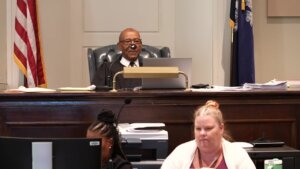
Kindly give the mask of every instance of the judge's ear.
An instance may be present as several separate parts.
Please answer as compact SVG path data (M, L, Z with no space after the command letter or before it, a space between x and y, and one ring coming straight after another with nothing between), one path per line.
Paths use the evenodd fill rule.
M119 51L122 51L123 47L122 49L121 42L118 42L117 45Z

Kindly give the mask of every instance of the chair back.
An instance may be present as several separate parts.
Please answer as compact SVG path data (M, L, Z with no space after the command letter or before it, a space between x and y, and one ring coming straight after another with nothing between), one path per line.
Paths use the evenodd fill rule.
M98 67L106 61L107 62L114 62L118 57L121 52L118 48L117 45L110 45L101 47L94 49L88 48L88 64L89 68L90 84ZM166 47L159 48L147 45L143 45L141 53L140 52L140 57L145 58L167 58L171 57L170 54L170 48Z

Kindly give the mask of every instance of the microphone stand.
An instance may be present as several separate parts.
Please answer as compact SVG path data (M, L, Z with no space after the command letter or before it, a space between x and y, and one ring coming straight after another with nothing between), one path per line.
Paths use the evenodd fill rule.
M104 86L108 86L108 77L107 79L108 75L108 64L107 66L108 62L106 58L105 58L103 62L104 68Z
M114 169L113 165L113 161L111 157L109 160L108 169Z
M116 128L118 126L119 122L119 118L122 111L125 105L127 105L131 103L132 99L130 98L126 98L125 97L124 102L120 108L118 113L119 114L115 115L116 121Z

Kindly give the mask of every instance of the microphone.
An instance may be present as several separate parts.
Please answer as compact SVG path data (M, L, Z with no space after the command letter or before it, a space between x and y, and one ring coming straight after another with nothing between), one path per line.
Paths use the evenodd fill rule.
M107 66L108 62L106 58L103 60L104 72L104 86L108 86L108 78L106 77L110 76L107 74L109 73L108 70L108 64Z
M107 91L112 89L109 84L110 82L110 60L112 60L113 59L109 59L109 53L114 52L114 50L112 47L108 48L106 53L104 53L99 57L103 58L103 63L101 65L101 70L103 69L104 74L102 78L102 72L101 75L101 81L102 81L104 81L104 84L102 84L102 82L101 83L101 84L96 86L96 90L99 91Z
M108 69L108 74L106 78L108 79L106 79L108 84L107 85L107 86L112 87L110 83L111 81L111 77L112 79L111 74L111 70L113 66L114 65L118 62L120 61L121 57L119 56L122 56L117 54L116 57L119 57L117 58L112 62L111 63Z
M133 50L135 50L137 47L137 45L135 44L130 44L130 48Z
M125 98L124 102L120 108L116 118L116 128L118 126L119 120L120 115L122 110L123 110L124 106L130 104L132 100L131 98Z
M106 54L105 57L104 61L105 67L105 80L104 78L105 82L105 86L109 86L110 76L110 66L109 69L107 65L110 59L109 58L109 54L110 52L114 52L114 49L113 48L109 48L109 49Z
M107 66L105 68L105 86L109 86L110 74L110 66L108 69ZM104 62L107 63L105 65L108 65L107 64L109 60L108 55L109 53L114 51L114 49L113 48L109 48L105 56Z

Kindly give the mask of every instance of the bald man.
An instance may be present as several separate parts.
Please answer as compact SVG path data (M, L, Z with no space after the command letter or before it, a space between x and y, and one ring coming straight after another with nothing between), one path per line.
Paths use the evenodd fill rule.
M123 52L122 53L118 58L116 61L112 62L107 65L102 64L97 70L93 79L92 84L96 85L97 86L106 86L105 82L107 79L107 75L104 74L105 70L108 66L108 73L110 78L108 78L108 85L112 87L112 84L113 76L118 72L123 70L123 67L134 66L132 67L137 67L142 66L141 63L142 63L140 59L139 54L141 53L142 47L142 41L140 37L140 33L136 30L132 28L126 28L120 33L119 37L119 41L117 45L119 50ZM121 75L118 75L116 81L116 88L119 89L131 89L138 86L141 86L141 79L134 79L130 78L126 79Z

